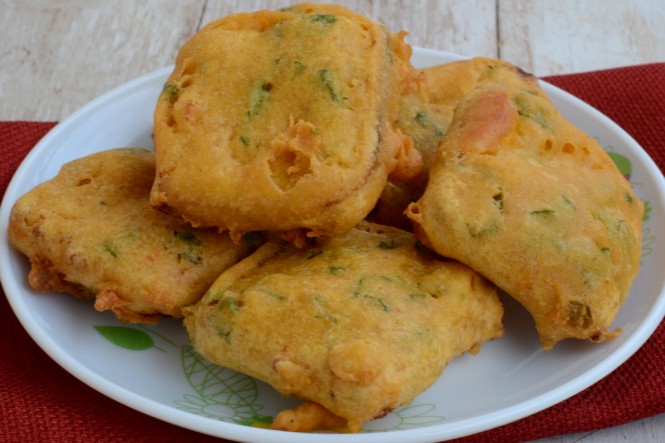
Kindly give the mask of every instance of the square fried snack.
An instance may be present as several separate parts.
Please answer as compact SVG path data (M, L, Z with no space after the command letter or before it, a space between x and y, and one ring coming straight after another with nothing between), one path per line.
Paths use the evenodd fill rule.
M428 184L422 197L408 207L407 214L415 223L416 237L442 255L459 260L481 273L524 305L534 318L542 346L549 350L557 341L571 337L599 342L617 335L610 328L629 291L640 265L643 205L619 170L595 140L567 121L557 110L532 78L520 71L491 68L479 71L489 79L456 96L463 97L454 110L451 122L430 167Z
M450 360L466 351L476 353L482 343L501 336L503 310L494 286L469 268L457 262L445 261L417 243L412 233L364 222L340 237L319 240L311 249L300 249L280 241L269 241L248 257L222 274L199 303L185 310L185 324L195 349L212 362L244 373L269 383L282 393L307 400L301 407L280 413L273 424L276 429L306 431L320 428L345 427L357 432L365 421L383 416L395 408L410 401L438 378Z
M537 79L507 62L489 58L477 57L471 59L456 61L419 69L404 83L397 115L396 126L407 138L422 159L423 167L417 176L410 177L405 181L392 176L368 218L374 222L398 227L402 229L411 230L411 223L404 213L408 204L419 199L423 192L427 183L429 169L442 139L447 132L452 119L455 108L470 91L481 84L489 82L500 82L537 89Z
M94 298L97 310L112 310L121 321L154 323L163 315L180 317L182 306L197 301L222 271L248 254L246 246L233 243L228 235L212 231L195 230L176 217L162 213L150 206L149 195L155 171L153 152L135 148L107 150L66 163L57 176L27 192L15 203L10 216L8 234L11 243L31 260L29 283L35 290L67 292L81 298Z
M403 137L393 126L402 79L412 74L410 47L403 42L403 34L392 35L383 26L340 6L302 3L282 10L234 14L213 22L192 37L179 51L174 69L159 97L154 115L154 131L157 160L157 174L151 196L152 205L166 209L199 226L229 230L234 239L246 232L262 230L279 231L301 230L312 236L340 234L358 224L373 207L390 174L416 174L421 166L416 151L404 149Z

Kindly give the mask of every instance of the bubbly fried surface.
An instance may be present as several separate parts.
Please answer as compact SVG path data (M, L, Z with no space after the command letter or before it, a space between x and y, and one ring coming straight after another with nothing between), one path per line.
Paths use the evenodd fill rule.
M502 308L493 285L464 265L454 262L442 262L435 254L417 245L413 235L397 229L364 223L342 236L319 241L311 248L303 250L278 241L268 242L250 256L222 274L199 303L185 310L185 324L195 349L212 362L237 370L269 383L281 392L319 405L330 413L322 413L318 407L307 406L283 413L276 422L275 427L292 430L311 430L332 423L338 428L340 416L352 431L358 431L365 421L384 416L393 409L410 401L438 378L449 360L465 351L476 352L482 342L502 336Z
M617 334L609 329L637 274L640 262L643 205L612 161L595 140L564 119L537 85L516 69L511 77L495 77L471 89L456 108L450 125L430 168L428 185L422 199L408 207L407 215L414 221L418 238L441 254L461 261L484 275L523 304L534 318L543 348L550 349L560 340L569 337L602 341ZM496 74L496 69L485 74Z
M142 149L129 148L109 150L76 160L64 165L56 177L38 186L21 197L12 209L8 232L11 243L31 260L29 283L38 291L64 291L83 298L94 298L97 310L112 310L120 320L131 322L155 322L162 315L181 316L181 307L198 300L222 271L247 254L247 247L233 243L227 235L209 231L194 230L179 219L153 209L148 202L155 169L153 153Z
M255 230L287 231L303 228L311 236L340 234L356 225L372 209L391 172L405 178L419 173L418 152L405 148L403 136L393 128L401 79L411 75L410 47L379 24L336 5L304 4L279 10L234 14L213 22L192 37L179 52L175 68L158 100L154 116L154 130L157 159L157 175L151 197L153 205L170 209L196 226L212 226L231 231L232 237Z

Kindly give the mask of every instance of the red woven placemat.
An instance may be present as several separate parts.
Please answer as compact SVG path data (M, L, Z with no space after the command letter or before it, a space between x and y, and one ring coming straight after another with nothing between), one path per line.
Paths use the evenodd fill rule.
M224 441L174 426L135 411L102 395L76 379L50 359L32 340L24 330L11 310L4 294L0 299L0 375L0 442L87 442L156 442L219 442ZM490 431L455 440L459 443L515 443L566 433L604 428L665 412L665 322L635 355L607 377L573 397L537 414ZM665 62L594 72L550 77L545 80L570 92L602 111L620 125L640 143L663 171L665 164ZM0 164L0 192L2 196L19 163L34 145L55 124L51 122L0 122L0 145L2 149L2 160Z

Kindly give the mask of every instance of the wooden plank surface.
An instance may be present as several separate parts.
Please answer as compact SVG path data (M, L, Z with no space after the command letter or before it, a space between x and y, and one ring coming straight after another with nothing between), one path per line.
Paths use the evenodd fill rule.
M98 0L0 0L0 120L61 120L89 101L112 88L143 74L173 63L176 52L188 37L209 22L228 13L285 6L292 2L281 0L148 0L139 2ZM505 59L540 76L584 71L665 60L665 3L660 0L640 0L628 2L620 0L398 0L392 1L368 0L339 2L362 14L382 21L391 30L407 29L409 44L468 55L480 55ZM665 414L607 430L544 439L539 443L574 443L659 442L665 440Z
M497 38L496 0L442 1L438 0L362 1L341 0L336 3L346 6L361 14L382 22L393 31L405 30L409 32L407 39L411 45L471 55L484 55L490 57L498 57ZM273 9L289 5L294 2L283 0L251 0L247 1L208 2L202 22L204 24L235 11L249 11L264 8ZM328 3L324 1L313 1L320 3Z
M177 49L192 33L216 18L235 11L281 7L291 3L284 0L154 0L118 3L100 0L38 0L20 1L0 0L0 21L3 37L0 43L0 115L1 119L60 120L96 96L139 75L172 63ZM359 1L341 0L342 4L352 7L360 13L382 21L392 30L406 29L409 33L408 41L413 45L464 54L503 58L539 76L613 67L665 59L665 8L662 0L643 0L628 2L617 0L558 1L536 0L471 0Z
M499 57L514 63L538 76L594 70L650 62L665 61L665 4L662 0L625 1L621 0L501 0L498 5L499 23Z
M178 48L198 27L204 0L188 1L169 1L123 2L121 9L114 1L90 1L27 1L5 2L0 10L0 28L4 37L0 40L0 61L3 67L0 71L0 120L60 120L92 99L112 88L140 75L172 63Z

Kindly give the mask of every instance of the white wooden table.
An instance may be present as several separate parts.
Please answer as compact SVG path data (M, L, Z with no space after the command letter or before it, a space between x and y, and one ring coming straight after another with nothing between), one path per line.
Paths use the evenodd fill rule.
M292 3L286 0L150 0L138 2L115 0L0 0L0 120L60 120L100 94L138 76L173 63L177 51L187 38L211 20L233 12L282 7ZM337 0L360 13L381 21L391 30L407 29L411 45L470 55L477 55L505 59L538 76L578 72L665 60L665 3L661 0L413 0L365 0L359 1ZM572 443L665 442L665 414L607 430L548 438L538 443Z

